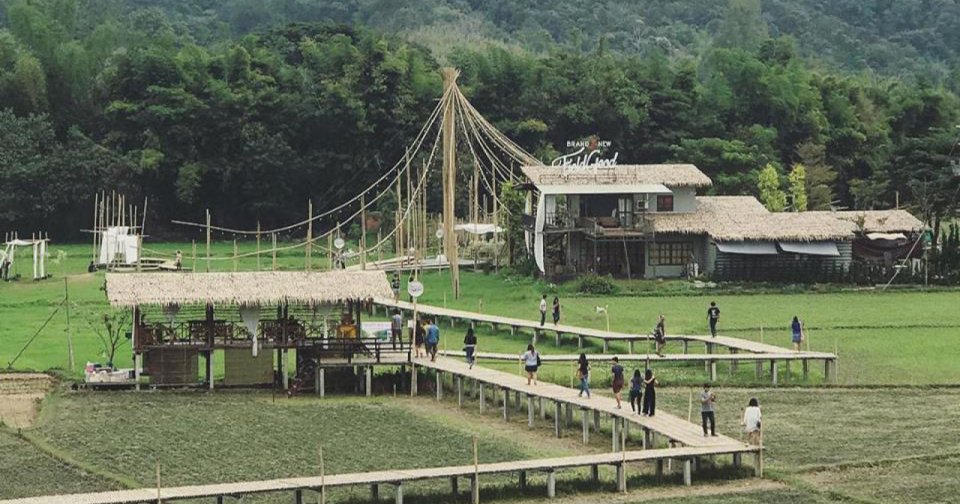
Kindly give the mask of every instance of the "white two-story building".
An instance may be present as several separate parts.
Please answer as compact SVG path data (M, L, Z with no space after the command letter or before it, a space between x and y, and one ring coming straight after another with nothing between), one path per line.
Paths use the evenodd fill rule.
M856 232L848 214L841 216L826 212L769 212L753 196L698 196L697 191L711 186L711 180L692 164L664 164L659 165L577 166L527 166L522 171L530 181L531 195L536 202L531 244L539 267L547 276L558 277L588 272L633 278L673 277L718 274L726 278L754 278L775 277L786 270L815 272L848 268L852 259L852 242ZM899 221L909 220L910 227L920 228L920 222L902 210L890 210L889 215Z

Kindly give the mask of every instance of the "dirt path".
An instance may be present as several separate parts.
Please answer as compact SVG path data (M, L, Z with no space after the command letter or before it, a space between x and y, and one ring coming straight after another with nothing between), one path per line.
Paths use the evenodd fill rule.
M9 428L20 429L30 427L35 419L38 412L40 402L53 385L53 380L49 375L30 373L15 373L13 374L0 374L0 421Z

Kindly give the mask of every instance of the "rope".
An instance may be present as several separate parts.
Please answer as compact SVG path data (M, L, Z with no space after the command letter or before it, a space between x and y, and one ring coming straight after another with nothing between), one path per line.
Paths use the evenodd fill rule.
M400 168L406 161L406 157L398 161L375 182L349 200L334 208L302 221L278 228L265 230L243 230L210 225L210 229L228 233L248 235L279 233L297 228L330 215L342 209L358 200L364 195L371 191L399 168L396 177L391 181L391 186L407 167ZM414 157L422 145L427 133L435 123L438 116L448 95L451 92L449 88L441 98L428 119L413 142L416 146L409 157ZM172 220L172 224L203 228L207 228L207 224L186 221ZM369 208L369 203L363 208Z
M7 370L12 369L13 364L18 360L35 339L43 330L64 305L66 300L65 298L59 302L54 310L41 326L21 349L10 362L9 360Z

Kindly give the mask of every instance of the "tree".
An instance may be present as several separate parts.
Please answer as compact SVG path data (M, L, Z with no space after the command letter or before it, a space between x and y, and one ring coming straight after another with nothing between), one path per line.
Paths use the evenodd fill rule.
M103 354L107 359L107 366L114 369L116 353L126 340L126 329L129 325L130 319L130 314L128 310L122 309L114 309L101 314L92 315L87 318L87 323L100 340L102 346Z
M831 187L837 177L836 171L826 163L826 146L814 143L806 142L797 146L797 156L801 165L806 168L805 179L806 184L807 208L813 210L828 210L833 201L834 195Z
M806 168L801 164L795 164L788 176L789 188L791 199L791 206L794 211L798 212L807 211L806 174Z
M761 16L761 0L728 0L727 6L720 21L714 43L719 47L728 47L748 49L755 49L767 36L767 28Z
M780 188L780 176L776 168L771 164L767 164L760 172L758 176L758 183L759 199L770 212L779 212L784 210L786 206L786 195Z

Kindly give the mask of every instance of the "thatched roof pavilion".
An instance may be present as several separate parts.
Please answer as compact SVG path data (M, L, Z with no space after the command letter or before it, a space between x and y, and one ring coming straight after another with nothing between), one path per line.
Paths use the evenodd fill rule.
M284 302L308 305L335 303L350 300L363 300L376 297L389 298L393 295L385 273L381 271L355 271L336 270L325 272L249 272L166 274L150 273L106 274L106 292L111 305L129 307L141 305L196 304L232 305L253 304L267 305Z
M713 185L710 179L693 164L653 164L649 165L629 165L576 167L564 166L522 166L522 171L541 192L571 194L579 192L602 193L602 188L608 186L617 192L632 192L632 186L656 186L701 188ZM636 190L642 192L654 192L641 188Z
M806 213L827 215L847 223L853 231L861 233L914 233L922 231L924 227L923 222L905 210L899 209L891 209L889 210L863 210L841 211L819 211Z

